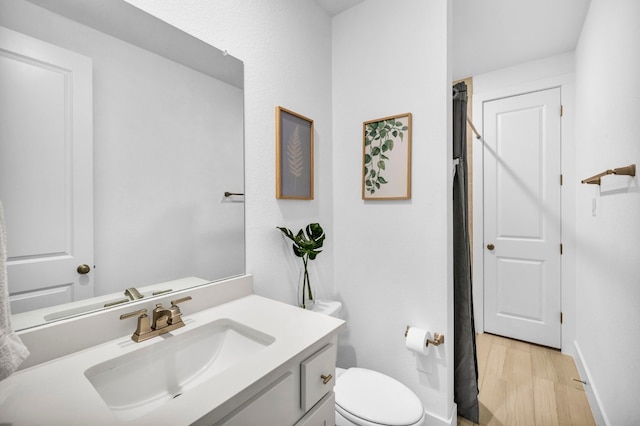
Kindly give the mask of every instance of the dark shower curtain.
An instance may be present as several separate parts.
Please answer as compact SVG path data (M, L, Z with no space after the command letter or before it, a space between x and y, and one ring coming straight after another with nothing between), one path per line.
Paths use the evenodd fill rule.
M454 345L454 400L457 405L458 415L468 419L475 423L479 422L478 389L478 370L477 366L475 332L472 296L472 283L469 232L468 227L468 198L466 126L467 110L467 86L463 81L453 86L453 158L459 160L453 182L453 227L454 259L454 330L455 334Z

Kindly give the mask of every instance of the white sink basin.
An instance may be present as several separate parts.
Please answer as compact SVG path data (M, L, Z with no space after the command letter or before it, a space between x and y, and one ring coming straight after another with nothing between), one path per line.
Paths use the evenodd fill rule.
M189 323L183 328L184 332L177 335L166 334L155 338L155 343L94 366L85 371L85 375L115 415L122 420L133 420L151 411L219 373L252 357L257 352L274 342L275 338L259 331L229 319L221 319L188 331Z

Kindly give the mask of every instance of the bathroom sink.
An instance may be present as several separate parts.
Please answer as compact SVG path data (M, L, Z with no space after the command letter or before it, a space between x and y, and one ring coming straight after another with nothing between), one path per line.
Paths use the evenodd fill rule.
M184 332L176 335L169 333L154 339L154 343L91 367L85 371L85 375L117 418L124 420L132 420L150 412L172 399L177 398L189 390L229 368L250 359L254 354L274 342L275 338L259 331L229 319L221 319L188 331L183 327Z

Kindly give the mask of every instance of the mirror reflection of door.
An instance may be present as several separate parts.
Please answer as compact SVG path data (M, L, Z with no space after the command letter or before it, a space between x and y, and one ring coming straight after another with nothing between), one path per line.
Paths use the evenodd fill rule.
M94 296L93 272L79 265L93 266L92 69L92 59L0 26L0 199L4 205L8 244L7 268L12 313L18 313Z
M492 333L557 348L561 347L561 261L560 257L561 183L561 128L560 87L484 102L483 109L485 151L484 156L484 216L485 330Z

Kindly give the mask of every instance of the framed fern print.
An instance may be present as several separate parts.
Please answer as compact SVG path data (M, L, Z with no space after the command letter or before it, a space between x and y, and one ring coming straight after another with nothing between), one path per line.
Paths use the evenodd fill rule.
M313 120L281 107L276 107L276 199L293 199L310 200L314 199L314 124Z
M368 121L363 123L362 199L367 200L402 200L411 198L411 127L412 113L397 115Z

